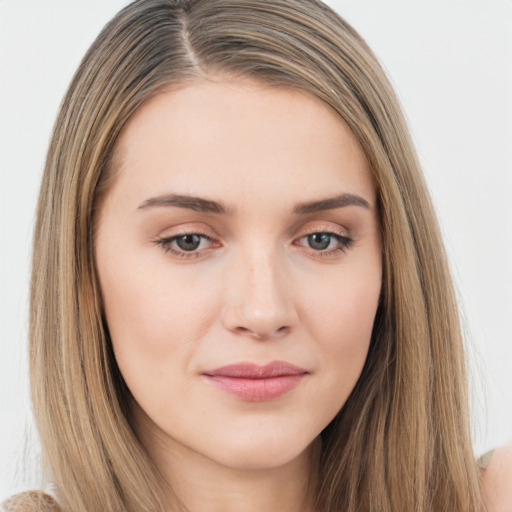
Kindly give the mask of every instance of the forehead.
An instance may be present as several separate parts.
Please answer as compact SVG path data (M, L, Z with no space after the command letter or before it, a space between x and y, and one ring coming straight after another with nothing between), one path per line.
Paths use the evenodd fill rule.
M288 189L287 196L328 196L333 194L333 186L341 192L365 194L371 204L374 200L374 187L366 159L349 128L339 115L329 106L317 98L299 90L271 87L252 81L204 80L182 87L166 91L147 101L126 125L116 145L115 154L117 180L126 195L131 188L141 196L165 192L186 193L237 200L259 194L263 197L282 194Z

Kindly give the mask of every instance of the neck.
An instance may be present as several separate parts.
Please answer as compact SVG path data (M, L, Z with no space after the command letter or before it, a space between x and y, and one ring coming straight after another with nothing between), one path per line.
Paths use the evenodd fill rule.
M183 506L183 510L187 512L314 512L318 467L321 443L319 437L294 459L280 466L263 468L236 468L220 464L162 435L155 436L154 430L150 433L139 423L139 434L150 456L166 481ZM176 512L181 509L172 506L168 512Z
M277 511L288 512L313 512L313 493L311 492L310 467L311 449L284 466L266 469L243 469L220 466L199 456L183 458L174 454L172 464L168 464L166 477L174 490L190 512L273 512Z

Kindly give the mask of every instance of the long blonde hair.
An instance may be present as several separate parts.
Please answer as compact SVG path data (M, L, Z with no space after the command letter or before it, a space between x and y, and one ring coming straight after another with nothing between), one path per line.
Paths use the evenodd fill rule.
M110 163L116 140L125 123L143 103L169 86L219 74L258 80L268 86L299 89L319 98L336 110L349 126L368 159L377 185L383 249L383 287L368 357L360 379L344 407L323 432L317 507L321 512L441 512L475 512L482 509L478 469L472 451L468 415L465 364L456 302L437 223L401 109L381 66L362 38L338 15L318 0L139 0L124 8L103 30L85 56L62 103L48 153L37 212L31 290L30 345L32 399L45 457L62 509L80 512L129 511L163 512L168 491L135 434L127 405L128 392L116 364L105 325L93 255L95 210L115 177Z

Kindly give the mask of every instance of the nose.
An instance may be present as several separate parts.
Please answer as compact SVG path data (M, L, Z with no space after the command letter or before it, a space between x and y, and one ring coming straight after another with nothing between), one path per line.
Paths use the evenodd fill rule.
M227 288L223 316L224 325L228 330L237 334L260 340L268 340L282 337L289 333L294 327L298 318L291 291L284 269L275 256L260 253L249 257L241 258L235 267L230 269L229 278L225 281Z

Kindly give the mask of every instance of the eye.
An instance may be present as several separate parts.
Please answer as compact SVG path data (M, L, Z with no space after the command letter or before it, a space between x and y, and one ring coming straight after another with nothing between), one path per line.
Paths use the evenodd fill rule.
M194 251L200 246L201 242L201 236L196 234L187 234L182 236L178 237L174 240L176 244L181 250L186 251Z
M175 236L162 238L155 241L155 243L163 248L165 252L180 257L196 257L200 256L202 252L215 246L216 243L208 236L198 233L188 233Z
M306 237L308 245L312 248L316 250L324 250L328 248L333 240L335 240L333 235L328 233L314 233Z
M309 248L319 255L326 256L331 255L335 255L347 250L353 242L351 238L336 233L328 232L315 232L302 237L298 240L298 244Z

